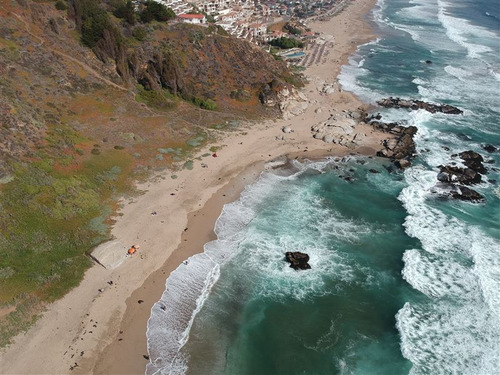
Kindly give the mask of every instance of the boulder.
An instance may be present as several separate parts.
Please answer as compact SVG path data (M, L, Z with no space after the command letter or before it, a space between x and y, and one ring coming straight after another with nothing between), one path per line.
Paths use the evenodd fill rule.
M409 161L405 159L400 159L395 162L396 166L400 168L400 169L404 169L408 168L411 164L410 161Z
M444 182L457 182L466 185L470 185L480 183L482 179L481 175L472 169L470 168L463 168L452 166L440 166L440 172L437 177L439 181Z
M486 174L487 172L486 168L482 164L484 160L482 156L476 152L469 150L470 151L465 151L460 153L459 156L463 161L464 164L469 168L479 173Z
M293 131L289 126L286 126L282 127L283 134L284 133L292 133Z
M304 253L298 252L287 252L285 253L286 261L290 263L290 267L296 270L302 269L303 270L309 269L311 268L309 264L308 263L309 259L309 255Z
M499 150L494 146L490 144L484 144L486 145L482 145L482 148L489 153L493 153Z
M474 190L471 189L463 186L459 186L457 191L451 191L450 195L455 199L463 200L464 201L479 202L483 202L484 200L484 196L483 196Z

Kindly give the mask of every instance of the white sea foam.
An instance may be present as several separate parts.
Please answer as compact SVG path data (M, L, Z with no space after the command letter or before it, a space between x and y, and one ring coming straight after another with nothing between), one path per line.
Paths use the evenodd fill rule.
M467 82L467 83L471 82L467 79L470 78L473 74L473 73L464 69L447 65L444 69L447 73L457 78L463 82Z
M403 259L405 266L402 273L405 280L418 290L430 297L434 298L451 297L461 299L465 298L479 300L481 297L476 297L480 291L475 278L470 269L448 256L429 254L415 249L405 251Z
M438 18L446 30L446 34L450 39L464 48L468 51L468 56L472 58L480 58L481 54L487 52L493 52L490 47L476 43L471 43L470 38L497 38L498 36L494 33L486 29L479 26L473 25L469 22L467 20L451 16L446 10L452 5L442 0L438 0L438 4L439 8L438 13Z
M466 374L493 373L500 369L499 355L500 335L500 299L497 294L500 287L500 243L479 230L454 217L449 216L431 204L429 191L436 181L436 173L420 167L413 167L404 172L408 184L399 197L408 213L404 224L407 234L420 240L423 250L412 249L406 251L403 258L405 264L402 275L415 288L431 298L431 303L407 303L397 314L397 326L402 338L402 354L413 362L412 374L437 374L460 373Z
M369 72L361 66L354 60L350 59L349 65L344 65L341 69L341 73L338 78L338 80L344 90L348 91L353 92L365 101L374 104L383 97L383 93L378 93L373 90L366 89L358 84L358 79L364 76L369 74Z
M499 337L498 320L481 304L452 305L446 301L440 302L413 304L407 302L397 315L397 327L401 335L401 344L403 355L414 363L410 374L414 375L427 374L497 374L499 357L498 350L500 344Z
M203 253L195 255L179 266L169 277L162 298L152 307L147 333L150 362L147 366L146 374L162 374L177 375L185 373L188 359L181 349L188 342L191 328L219 278L221 267L230 264L234 258L237 263L244 259L246 272L251 272L254 276L246 282L246 287L254 288L257 294L274 299L291 298L303 300L326 293L335 293L335 288L324 291L324 274L334 275L339 281L349 282L354 279L354 268L343 260L328 244L334 239L346 242L356 241L358 237L370 233L370 228L362 223L355 223L327 208L306 189L295 186L292 181L311 170L322 171L330 166L333 161L323 161L303 164L295 161L294 166L297 172L289 176L281 176L268 172L263 173L255 183L247 187L238 201L225 205L215 227L218 239L205 245ZM309 253L312 269L306 274L298 274L283 261L283 253L287 251L303 251ZM285 202L274 212L268 208L267 217L262 214L256 222L255 213L263 210L262 203L276 191ZM281 232L271 230L277 219L273 215L289 220L289 225L296 228L295 233ZM311 238L309 224L311 220L318 223L316 238ZM367 274L371 271L356 269ZM244 255L237 259L240 253Z

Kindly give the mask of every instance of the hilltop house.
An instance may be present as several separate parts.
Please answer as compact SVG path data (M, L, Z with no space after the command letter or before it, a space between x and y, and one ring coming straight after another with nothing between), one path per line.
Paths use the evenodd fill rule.
M195 24L202 24L206 23L206 17L202 14L180 14L178 17L179 20L184 23Z

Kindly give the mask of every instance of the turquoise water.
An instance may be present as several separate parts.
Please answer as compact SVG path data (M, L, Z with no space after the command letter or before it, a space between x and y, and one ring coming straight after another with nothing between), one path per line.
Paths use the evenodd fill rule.
M391 95L454 105L464 109L463 117L402 110L380 110L385 120L419 127L416 141L419 154L412 167L403 172L389 172L384 160L356 157L305 163L295 163L287 169L266 173L246 189L238 201L226 205L215 227L218 239L206 245L204 253L194 256L170 275L163 298L153 308L148 326L149 374L379 374L500 374L500 188L494 180L500 181L500 153L487 153L481 146L487 143L500 147L500 8L490 1L380 0L373 14L380 39L361 47L341 73L340 83L369 103ZM490 173L474 188L486 197L484 205L448 200L436 188L438 165L460 162L453 154L470 149L482 153ZM310 254L311 271L293 271L284 260L285 251L301 251Z

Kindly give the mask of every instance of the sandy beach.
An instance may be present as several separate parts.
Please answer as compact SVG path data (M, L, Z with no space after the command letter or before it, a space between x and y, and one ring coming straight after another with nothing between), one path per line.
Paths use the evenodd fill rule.
M91 373L136 374L143 373L147 364L146 325L152 305L159 299L165 288L165 279L184 259L203 250L203 244L215 238L214 224L224 204L236 200L246 185L257 178L268 162L282 156L308 158L345 155L351 153L374 154L387 134L374 131L370 125L359 124L354 127L352 134L345 135L343 144L326 143L313 137L311 126L323 123L333 116L340 119L346 113L366 106L351 94L337 89L327 93L321 90L327 85L335 85L341 67L359 45L372 39L374 34L364 18L375 4L375 0L354 0L344 10L327 21L315 21L308 24L312 30L320 33L328 42L322 60L307 67L305 73L310 81L302 91L307 98L307 110L291 118L244 125L236 131L218 131L216 145L221 147L216 157L207 157L200 161L195 159L194 168L174 172L177 178L173 179L171 170L160 173L138 187L144 194L122 202L123 206L112 230L113 237L122 245L124 252L132 243L141 245L138 253L128 258L117 268L110 270L97 264L88 270L82 283L60 300L48 306L47 311L28 332L17 337L12 345L0 353L0 372L4 374L34 374ZM286 134L281 130L285 125L294 131ZM208 153L209 145L198 154Z

